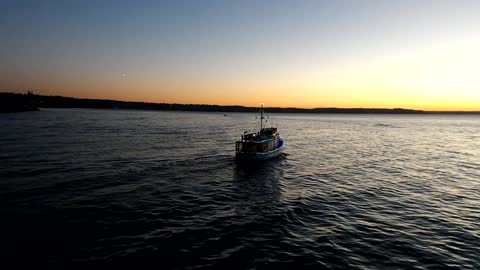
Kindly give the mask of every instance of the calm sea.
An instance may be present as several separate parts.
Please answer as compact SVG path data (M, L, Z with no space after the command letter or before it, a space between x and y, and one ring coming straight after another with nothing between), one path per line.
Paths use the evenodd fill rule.
M139 266L160 269L196 269L200 268L241 269L480 269L480 116L271 114L269 121L278 127L286 145L285 152L280 158L254 166L234 163L234 143L244 131L258 128L254 114L135 111L121 110L45 109L41 111L0 115L0 240L2 263L33 264L40 267L59 268L102 266Z

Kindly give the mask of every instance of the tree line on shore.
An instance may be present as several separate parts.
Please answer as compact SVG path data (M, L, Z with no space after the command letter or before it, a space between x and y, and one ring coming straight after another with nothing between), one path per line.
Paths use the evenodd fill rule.
M102 99L88 99L57 96L38 95L29 91L25 94L13 93L0 93L0 112L11 112L32 111L39 110L39 108L83 108L106 109L125 109L148 110L188 111L223 112L257 112L259 108L234 105L232 106L216 105L194 104L157 103L121 101ZM371 113L384 114L412 114L433 113L420 110L415 110L399 108L390 109L376 108L316 108L312 109L296 108L269 107L265 110L274 113L278 112L283 113L362 113L367 114Z

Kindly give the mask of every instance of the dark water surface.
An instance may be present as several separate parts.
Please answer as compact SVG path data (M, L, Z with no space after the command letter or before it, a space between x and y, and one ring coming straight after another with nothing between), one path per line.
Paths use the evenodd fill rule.
M0 115L0 161L1 245L2 263L32 264L54 268L101 266L147 266L158 269L188 269L207 268L230 269L295 269L302 268L325 269L480 269L480 116L427 116L272 114L270 118L276 123L286 144L285 155L255 167L234 163L234 142L243 131L255 127L255 117L250 114L201 113L106 110L47 110L43 111Z

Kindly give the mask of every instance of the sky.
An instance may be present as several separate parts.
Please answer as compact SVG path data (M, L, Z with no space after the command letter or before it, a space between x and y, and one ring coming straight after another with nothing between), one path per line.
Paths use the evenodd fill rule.
M322 107L405 108L431 110L480 110L480 1L404 0L311 1L307 0L255 0L130 1L50 0L0 0L0 92L24 93L29 90L39 94L135 101L256 106L263 102L267 106L317 108Z

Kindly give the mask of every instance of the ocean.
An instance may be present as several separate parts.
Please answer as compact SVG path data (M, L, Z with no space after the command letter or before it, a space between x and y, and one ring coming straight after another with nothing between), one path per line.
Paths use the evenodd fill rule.
M1 264L32 265L54 269L97 267L125 267L168 269L480 269L480 117L473 115L434 115L270 114L267 125L276 126L285 142L284 154L277 159L257 164L235 163L235 142L244 131L254 131L260 126L255 114L81 109L43 109L36 112L0 114L0 170Z

